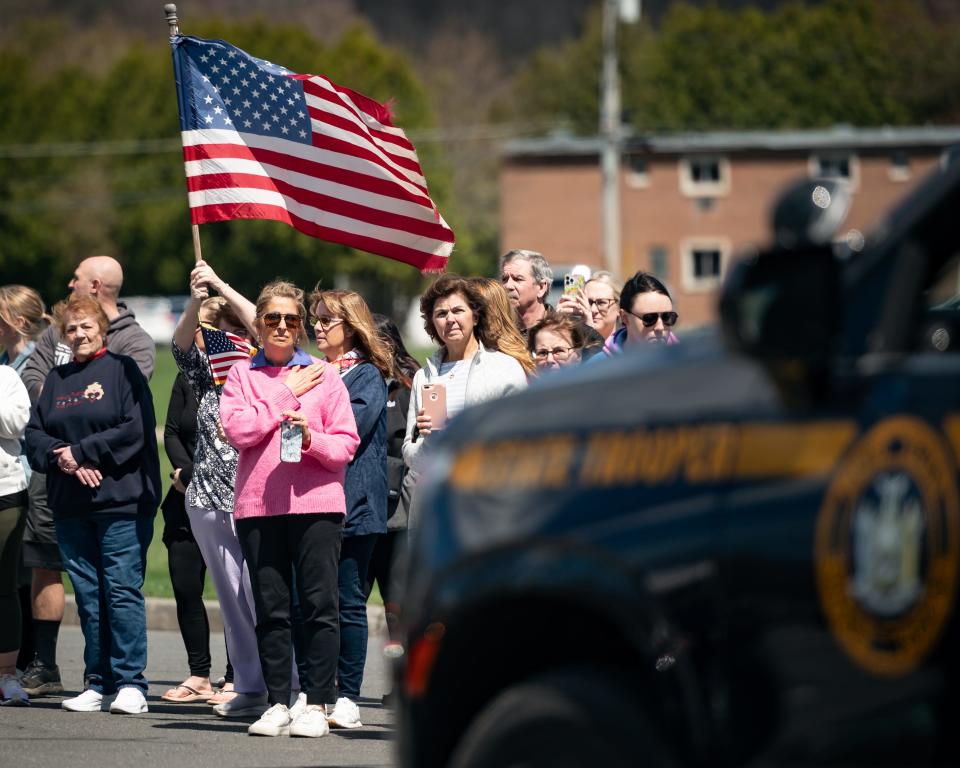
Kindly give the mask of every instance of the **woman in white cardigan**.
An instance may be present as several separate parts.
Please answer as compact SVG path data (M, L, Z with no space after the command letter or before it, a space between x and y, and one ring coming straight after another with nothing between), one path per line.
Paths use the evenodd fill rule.
M426 290L420 301L420 307L427 332L440 346L413 379L403 450L404 461L415 472L420 468L419 456L435 428L431 417L427 415L422 402L424 384L443 384L446 396L446 415L448 419L467 407L505 396L525 388L527 383L525 372L517 360L498 349L498 340L489 332L488 309L474 282L455 275L444 275Z

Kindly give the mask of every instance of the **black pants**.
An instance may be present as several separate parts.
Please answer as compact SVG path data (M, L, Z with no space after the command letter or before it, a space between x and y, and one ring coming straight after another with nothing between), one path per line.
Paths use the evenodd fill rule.
M21 547L27 512L26 493L16 495L17 506L10 506L0 509L0 654L18 650L20 646L22 621L20 601L18 590ZM13 500L15 495L11 495L8 499Z
M291 616L292 568L296 575L300 606L303 617L303 647L309 687L306 691L308 704L321 704L336 701L335 673L339 651L338 597L338 567L343 516L322 514L292 514L236 520L237 534L249 569L257 617L256 630L260 660L270 704L288 704L291 690L292 643Z
M198 546L194 538L186 536L167 541L169 571L176 604L178 624L187 654L189 669L192 676L209 677L211 664L209 641L209 623L203 600L206 567Z

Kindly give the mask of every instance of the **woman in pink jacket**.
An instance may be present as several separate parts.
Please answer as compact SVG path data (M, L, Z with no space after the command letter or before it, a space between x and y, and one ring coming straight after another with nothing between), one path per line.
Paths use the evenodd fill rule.
M323 703L336 700L335 673L339 649L337 598L339 548L345 512L344 473L360 442L347 391L335 369L303 352L296 344L304 335L305 310L302 290L279 280L264 287L256 305L256 326L263 349L249 361L238 362L230 371L220 402L221 419L227 438L239 451L234 507L237 532L250 573L257 618L257 641L270 707L248 730L249 734L266 736L291 735L318 737L329 733ZM288 706L291 684L291 570L295 575L304 621L304 659L309 680L306 709L292 720ZM286 422L285 433L299 429L303 444L285 442L281 461L281 422Z

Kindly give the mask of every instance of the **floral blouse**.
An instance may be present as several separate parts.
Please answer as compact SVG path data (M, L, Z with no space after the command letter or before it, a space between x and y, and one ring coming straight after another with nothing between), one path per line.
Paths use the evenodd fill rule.
M194 461L194 472L186 493L187 502L193 507L232 513L234 504L234 494L238 457L237 451L228 443L220 425L220 405L207 356L194 345L186 353L173 343L172 349L177 365L190 382L198 401L197 443Z

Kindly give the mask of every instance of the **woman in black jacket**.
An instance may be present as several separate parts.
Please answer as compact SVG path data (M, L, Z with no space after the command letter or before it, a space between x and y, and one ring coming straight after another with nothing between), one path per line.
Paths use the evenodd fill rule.
M86 691L61 703L65 709L84 712L100 711L105 695L117 693L109 708L112 713L140 714L147 711L145 669L147 657L145 602L141 591L160 487L154 411L148 383L132 358L108 352L104 344L109 321L101 305L91 297L72 295L60 319L61 338L72 348L73 360L49 372L26 429L27 457L34 470L45 473L47 490L63 561L74 588L85 645L84 652Z
M383 600L390 645L399 643L399 605L394 601L396 575L392 574L397 558L403 553L406 542L413 477L408 471L402 455L410 397L410 388L413 376L420 366L406 348L398 328L391 318L375 313L374 320L379 334L391 349L393 364L392 376L388 379L387 426L387 456L388 502L387 533L378 537L368 569L366 584L367 598L376 582ZM390 694L384 697L385 703L390 703Z

